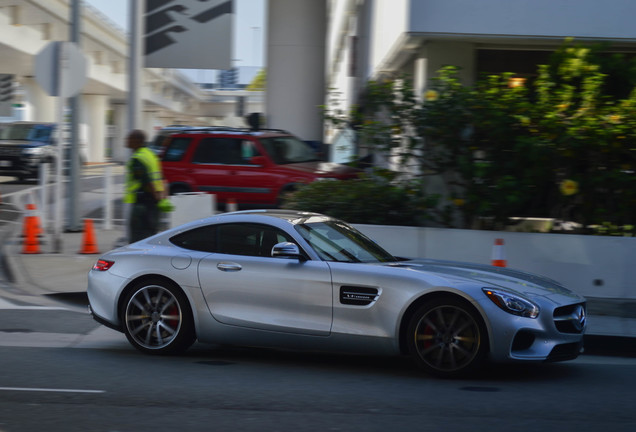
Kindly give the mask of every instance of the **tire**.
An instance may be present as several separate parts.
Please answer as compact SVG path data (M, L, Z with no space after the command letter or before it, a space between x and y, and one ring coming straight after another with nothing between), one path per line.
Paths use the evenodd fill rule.
M153 279L135 285L128 292L123 303L121 315L125 334L130 343L139 350L146 353L161 355L180 354L189 348L196 340L192 312L188 300L182 291L175 285L159 279Z
M448 378L461 376L480 367L485 359L489 344L484 323L478 312L467 302L457 298L447 296L431 300L422 305L411 318L408 328L408 344L409 352L417 364L428 373L437 377Z

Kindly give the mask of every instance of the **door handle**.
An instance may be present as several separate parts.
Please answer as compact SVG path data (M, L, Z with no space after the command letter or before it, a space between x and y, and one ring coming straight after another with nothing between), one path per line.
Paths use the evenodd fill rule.
M222 262L217 264L217 268L222 271L228 272L232 272L239 271L243 268L238 264L234 263L224 263Z

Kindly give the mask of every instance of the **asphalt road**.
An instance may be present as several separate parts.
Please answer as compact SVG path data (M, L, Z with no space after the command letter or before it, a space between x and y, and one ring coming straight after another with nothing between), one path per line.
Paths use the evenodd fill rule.
M109 432L156 431L403 431L632 431L636 430L636 411L632 408L636 386L636 358L606 357L585 355L574 361L554 364L493 366L471 379L441 380L424 375L406 358L369 357L197 345L181 357L153 357L139 353L128 344L124 335L98 325L86 314L83 297L39 298L37 302L8 302L0 297L0 432L45 431L57 432L88 431ZM0 279L0 291L13 291L12 285Z
M76 309L66 310L20 308L0 311L0 431L170 431L379 431L402 430L433 431L636 431L636 412L632 409L636 381L636 358L583 356L571 362L530 366L509 365L492 367L472 379L440 380L424 375L406 358L349 356L256 349L196 345L182 357L153 357L138 352L129 345L122 334L97 326L86 314Z

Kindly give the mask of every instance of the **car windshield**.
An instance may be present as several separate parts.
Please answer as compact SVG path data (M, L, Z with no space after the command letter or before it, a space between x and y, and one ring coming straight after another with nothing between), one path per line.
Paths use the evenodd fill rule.
M281 136L279 137L262 138L261 141L266 151L277 165L305 162L318 161L319 159L310 145L292 136Z
M373 263L380 262L394 262L398 260L371 240L349 225L343 222L335 220L319 220L313 221L309 218L305 223L295 225L296 229L300 234L324 261Z
M7 140L38 141L46 142L49 141L53 128L49 126L29 124L11 124L3 128L0 132L0 139Z

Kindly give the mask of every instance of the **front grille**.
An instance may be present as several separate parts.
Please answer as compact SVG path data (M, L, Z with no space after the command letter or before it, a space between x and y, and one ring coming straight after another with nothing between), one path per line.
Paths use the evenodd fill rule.
M582 341L577 343L571 343L556 345L552 350L547 358L547 361L555 362L558 361L563 361L575 359L581 353L582 349Z
M586 307L585 303L576 304L562 307L555 309L553 316L556 329L561 333L578 334L582 333L584 331L586 323Z

